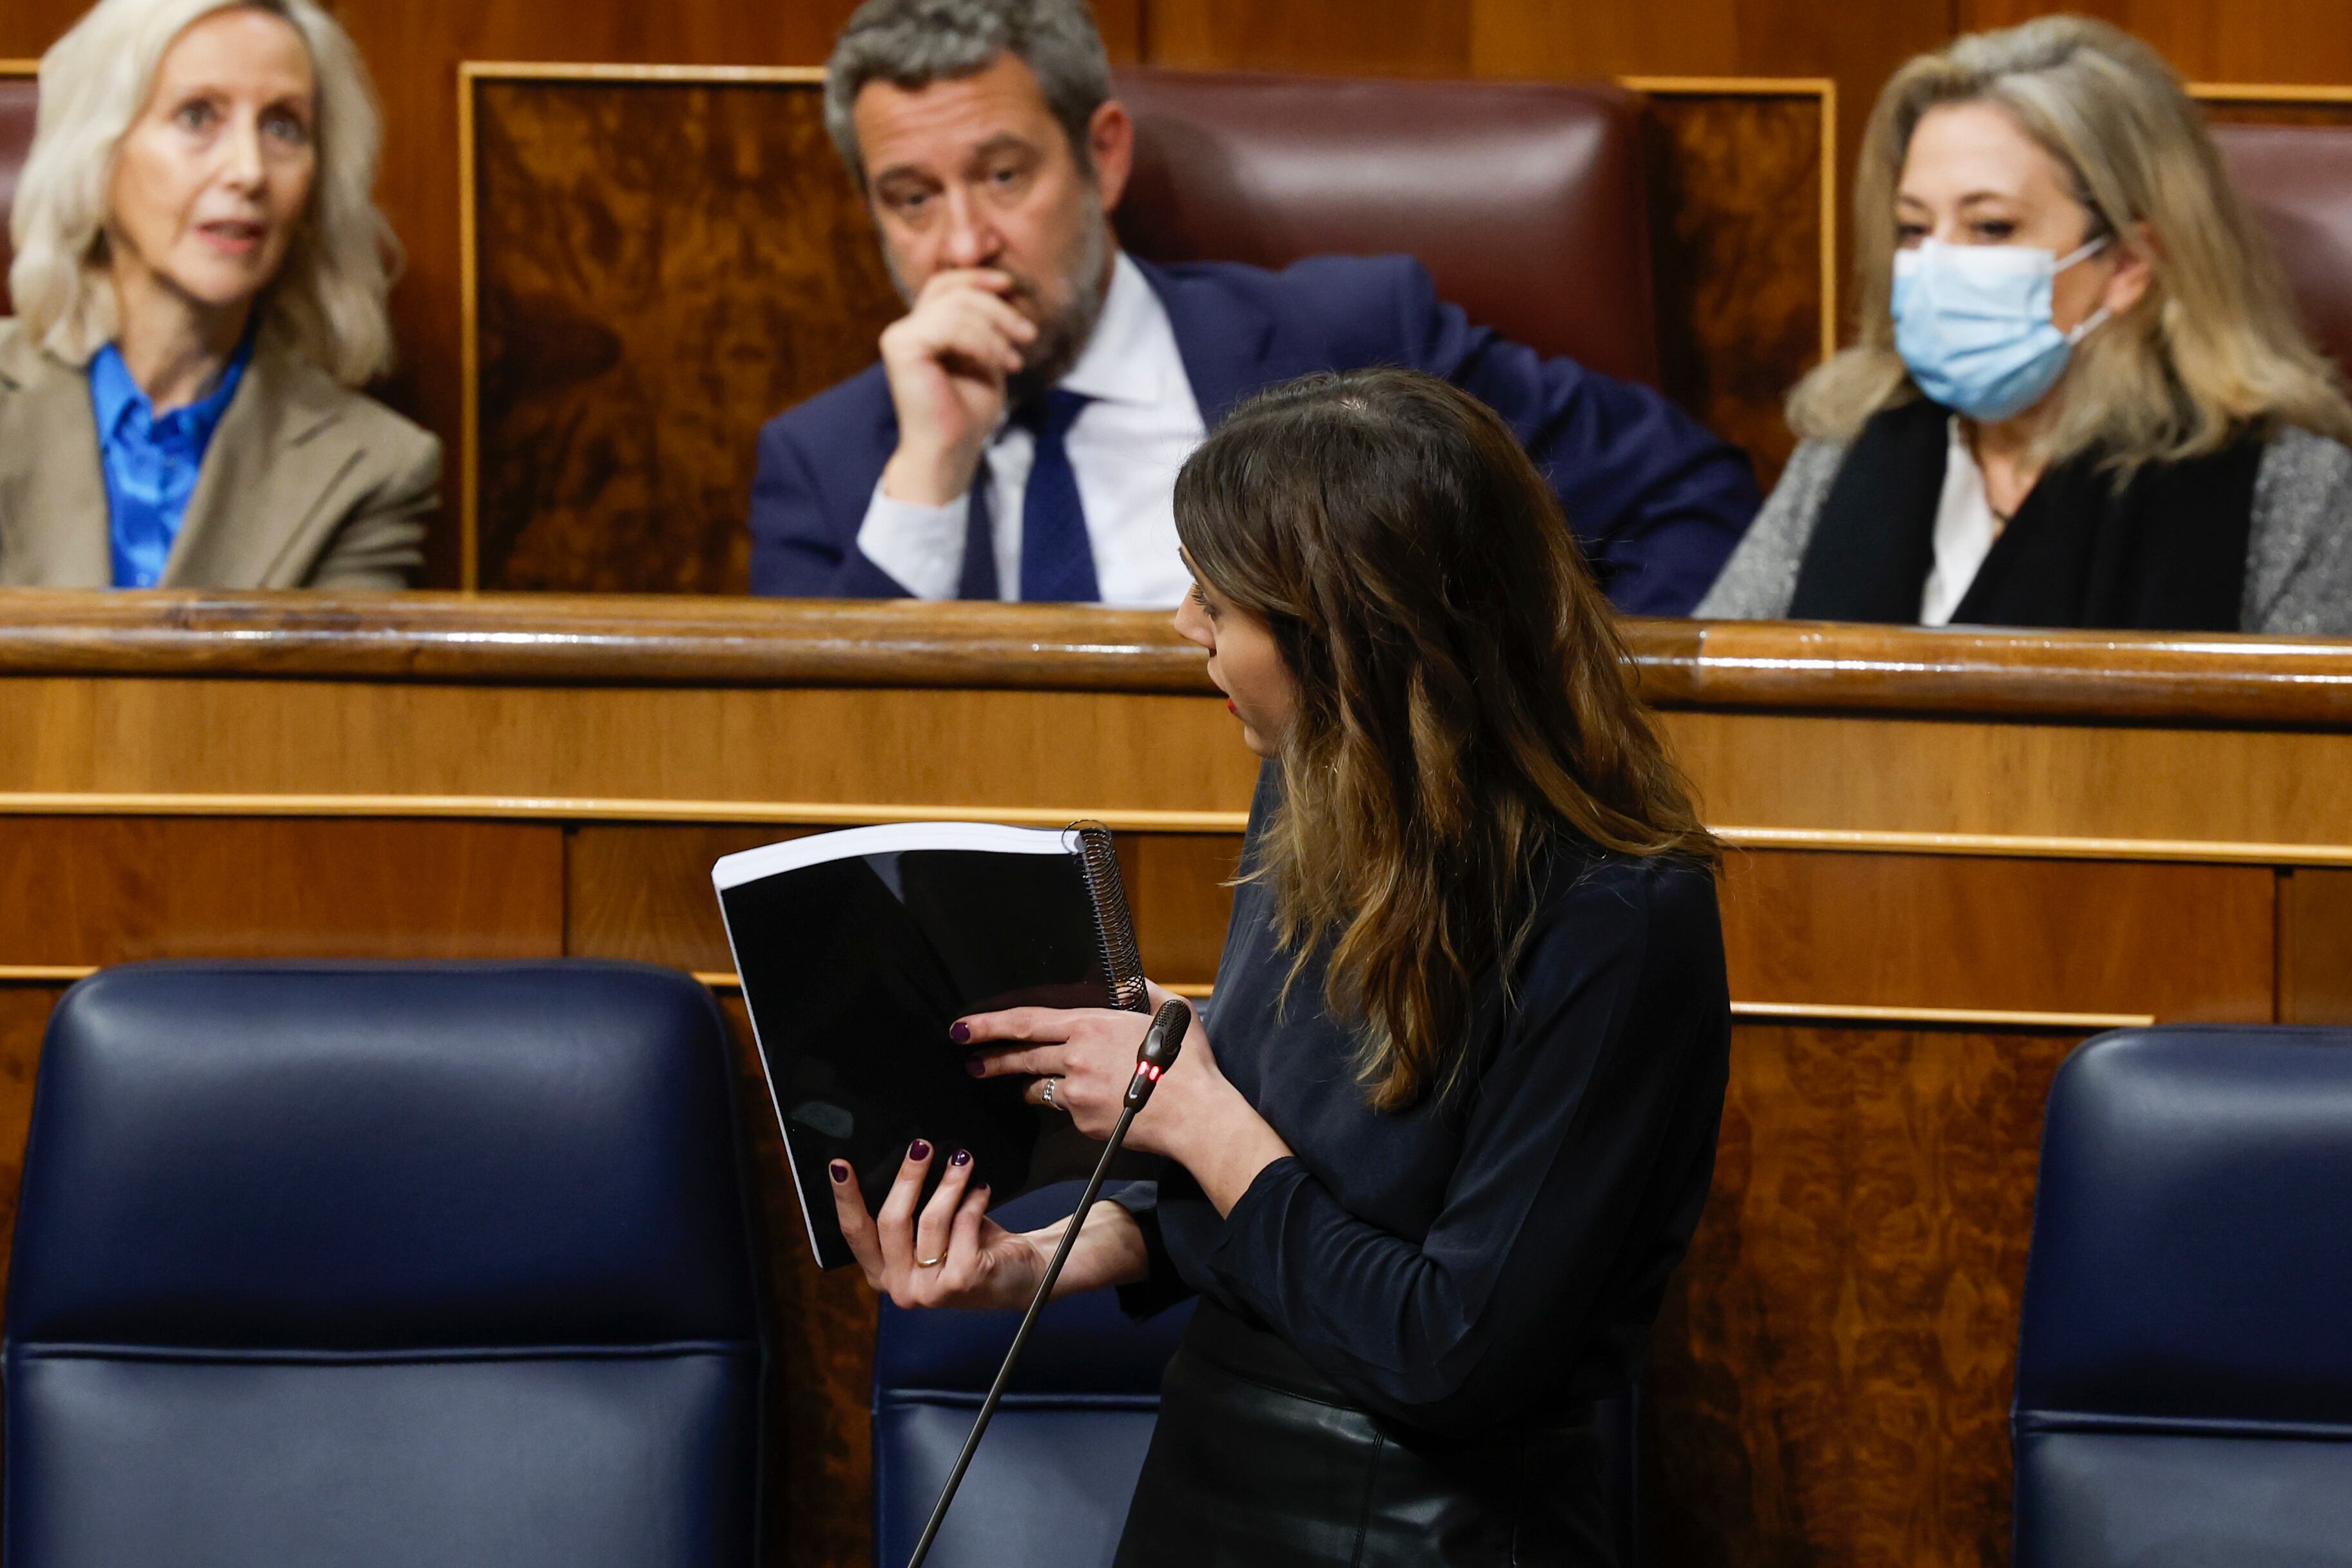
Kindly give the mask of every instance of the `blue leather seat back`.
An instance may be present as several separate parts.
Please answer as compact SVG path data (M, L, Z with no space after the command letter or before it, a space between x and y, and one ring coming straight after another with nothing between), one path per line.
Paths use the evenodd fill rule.
M1191 1319L1189 1301L1138 1324L1120 1312L1110 1291L1096 1291L1058 1301L1045 1311L928 1561L936 1568L1107 1568L1114 1553L1156 1419L1161 1375ZM1018 1325L1019 1312L904 1312L883 1301L877 1333L873 1416L876 1568L897 1568L908 1560ZM1621 1568L1635 1568L1641 1558L1636 1463L1637 1396L1605 1403L1601 1418L1613 1437L1607 1490L1617 1511ZM1003 1206L994 1217L1010 1229L1035 1228L1070 1212L1078 1186L1070 1184L1044 1189Z
M2050 1097L2023 1310L2015 1409L2018 1568L2352 1563L2352 1032L2302 1029L2174 1028L2106 1034L2084 1045L2060 1070Z
M520 965L147 965L105 972L73 988L54 1013L40 1065L5 1310L5 1554L13 1568L277 1563L748 1564L757 1546L762 1342L726 1030L704 989L673 970L578 961Z
M1152 1431L1162 1373L1191 1318L1189 1302L1138 1324L1124 1316L1109 1291L1093 1291L1057 1301L1045 1311L928 1561L936 1568L1102 1568L1110 1562ZM877 1332L873 1411L876 1568L898 1568L910 1554L1019 1323L1019 1312L907 1312L884 1300ZM1006 1203L993 1216L1010 1229L1035 1228L1070 1212L1080 1184L1061 1184Z

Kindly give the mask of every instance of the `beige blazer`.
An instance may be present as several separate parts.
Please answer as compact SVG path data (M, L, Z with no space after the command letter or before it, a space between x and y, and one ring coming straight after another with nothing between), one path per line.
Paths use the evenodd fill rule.
M265 336L212 437L183 523L160 580L161 587L384 589L404 587L421 563L425 518L438 506L439 444L430 434L277 346ZM13 319L0 319L0 586L108 587L112 578L109 510L88 377L34 345Z

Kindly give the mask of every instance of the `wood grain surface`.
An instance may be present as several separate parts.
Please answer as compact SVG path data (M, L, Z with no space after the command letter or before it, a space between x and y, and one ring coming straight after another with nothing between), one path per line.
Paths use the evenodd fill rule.
M13 891L0 904L0 961L19 965L99 966L158 956L503 957L545 956L564 952L562 829L551 824L470 821L0 816L0 886Z
M2298 868L2282 873L2278 881L2279 948L2277 1016L2281 1022L2319 1025L2352 1025L2352 870Z
M866 211L824 129L820 84L686 84L486 80L477 86L481 492L478 582L489 588L741 593L749 590L749 500L759 427L768 418L873 364L878 332L903 309L886 273Z
M1821 100L1808 97L1728 92L1654 95L1653 210L1664 384L1675 402L1750 455L1765 489L1775 483L1795 443L1781 410L1788 390L1821 359L1823 322L1822 183L1828 122Z
M2025 1011L2147 1013L2164 1019L2268 1020L2273 1010L2275 874L2269 867L2096 862L1952 856L1750 852L1729 856L1722 893L1733 996L1744 1002L1818 1003Z
M13 1237L37 1065L48 1016L67 988L63 984L0 984L0 1242ZM11 1251L0 1245L0 1289L4 1289Z
M1176 635L1165 613L1070 606L551 595L229 593L184 591L139 594L20 590L0 598L0 675L257 676L527 685L914 687L1212 695L1202 653ZM1622 623L1646 698L1662 708L1810 714L1934 715L2271 727L2352 727L2352 642L2283 638L1633 620Z
M1956 29L1973 30L2003 26L2062 10L2096 16L2140 36L2164 54L2189 79L2206 81L2305 83L2352 83L2352 40L2339 0L2254 0L2250 4L2232 4L2228 0L1958 0L1954 8Z
M1654 1336L1647 1389L1651 1561L1677 1568L1999 1564L2008 1560L2011 1486L2006 1420L2043 1099L2073 1037L1743 1026L1738 1028L1712 1197L1686 1262L1674 1278Z

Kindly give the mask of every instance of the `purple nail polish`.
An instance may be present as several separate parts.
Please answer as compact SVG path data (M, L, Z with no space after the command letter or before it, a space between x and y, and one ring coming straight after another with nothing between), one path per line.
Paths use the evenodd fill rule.
M910 1145L908 1156L909 1160L917 1162L926 1161L931 1156L931 1147L926 1140L917 1139Z
M969 1075L977 1078L986 1076L987 1070L986 1063L982 1060L976 1058L966 1061L965 1070Z
M967 1023L960 1020L950 1025L949 1032L950 1038L957 1043L968 1043L971 1039L971 1030Z
M831 1179L837 1184L845 1184L850 1179L851 1170L845 1162L835 1160L829 1163L828 1169Z
M960 1149L951 1156L950 1164L959 1169L971 1164L971 1156L969 1151Z

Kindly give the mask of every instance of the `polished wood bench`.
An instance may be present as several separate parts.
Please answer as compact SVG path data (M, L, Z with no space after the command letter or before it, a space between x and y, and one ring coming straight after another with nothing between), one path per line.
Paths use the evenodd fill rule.
M1739 1028L1715 1198L1662 1314L1649 1384L1654 1561L1993 1561L2007 1553L2006 1413L2042 1095L2065 1051L2094 1031L2152 1019L2352 1019L2352 644L1637 622L1627 628L1638 670L1732 855L1723 898ZM59 989L91 967L152 956L625 956L694 970L737 1007L707 872L717 855L799 831L918 816L1113 826L1153 975L1198 992L1211 987L1255 766L1190 648L1156 615L1062 608L488 595L319 596L11 592L0 607L0 1191L12 1192L42 1025ZM764 1184L779 1352L777 1561L851 1564L866 1552L866 1410L871 1303L858 1281L810 1269L761 1093L744 1099Z

